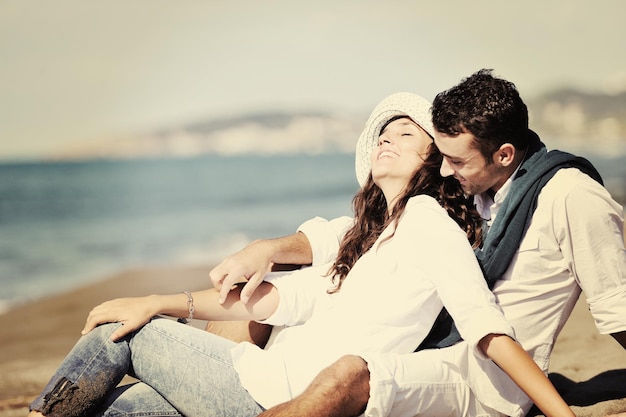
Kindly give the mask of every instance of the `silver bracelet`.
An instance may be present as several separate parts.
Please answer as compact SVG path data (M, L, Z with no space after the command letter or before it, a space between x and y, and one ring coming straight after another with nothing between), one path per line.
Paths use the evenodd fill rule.
M188 291L183 291L183 292L187 297L188 317L186 318L179 318L177 321L184 324L188 324L193 318L195 310L194 301L192 296L190 292Z

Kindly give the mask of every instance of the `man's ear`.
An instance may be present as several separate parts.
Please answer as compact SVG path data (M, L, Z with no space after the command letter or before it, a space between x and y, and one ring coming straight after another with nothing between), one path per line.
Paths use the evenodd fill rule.
M499 149L495 152L494 157L494 161L504 167L510 166L514 162L516 151L515 147L511 143L506 143L501 145Z

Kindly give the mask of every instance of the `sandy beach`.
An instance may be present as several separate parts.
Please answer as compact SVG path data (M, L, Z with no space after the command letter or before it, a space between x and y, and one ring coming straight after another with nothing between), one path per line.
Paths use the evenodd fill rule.
M151 293L167 293L204 288L210 284L208 273L210 266L189 268L145 268L126 271L88 286L19 306L0 316L0 417L26 416L28 403L43 387L52 373L79 337L82 326L89 310L98 303L115 297L143 295ZM582 297L558 339L552 359L550 371L551 377L578 416L598 416L626 410L626 352L609 336L598 334ZM196 326L202 326L203 322L195 322Z

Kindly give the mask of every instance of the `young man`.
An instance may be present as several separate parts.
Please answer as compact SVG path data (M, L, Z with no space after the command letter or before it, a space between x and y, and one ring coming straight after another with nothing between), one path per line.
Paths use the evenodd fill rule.
M435 98L432 110L436 144L444 156L440 173L457 178L467 193L475 195L476 206L485 219L488 232L484 245L477 255L487 279L507 319L514 327L517 339L545 372L554 343L583 289L599 333L610 334L626 349L626 252L624 248L622 208L614 202L602 185L596 171L587 161L559 152L547 152L535 133L528 129L527 109L513 84L493 76L490 71L481 70ZM305 393L296 399L266 411L263 416L314 415L332 416L375 415L407 416L419 415L525 415L532 404L502 373L492 367L469 360L463 354L462 341L450 347L422 350L412 354L359 357L345 357L321 373ZM301 233L275 240L257 242L226 260L211 273L215 285L227 291L232 277L249 279L245 293L252 291L271 262L305 264L322 262L332 255L347 220L339 219L328 222L318 219L314 228L303 225ZM442 347L441 340L454 341L454 333L443 328L433 346ZM474 409L474 395L492 410ZM371 145L360 143L357 147L357 168L360 153L367 152Z

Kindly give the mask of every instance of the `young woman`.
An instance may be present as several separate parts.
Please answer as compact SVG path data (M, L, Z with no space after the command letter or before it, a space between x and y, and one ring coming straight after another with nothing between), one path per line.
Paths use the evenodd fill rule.
M101 304L90 313L81 338L42 393L31 405L32 416L129 415L133 413L157 416L255 416L267 408L290 399L302 392L319 371L347 353L364 356L372 352L412 352L425 338L443 306L451 313L463 338L475 349L469 353L493 359L523 388L547 416L573 416L545 376L515 341L513 333L487 288L467 237L476 242L480 234L479 219L467 202L457 182L439 177L441 157L433 144L428 102L417 96L401 94L396 109L384 114L370 134L378 136L378 146L372 150L365 183L353 200L355 218L353 227L346 234L334 263L323 268L306 268L287 275L270 275L245 304L240 301L238 290L230 291L225 302L219 303L220 293L212 289L193 293L118 299ZM265 351L250 343L236 343L168 319L154 317L159 314L177 317L186 316L209 320L255 320L287 326ZM116 387L126 373L138 378L139 383Z

